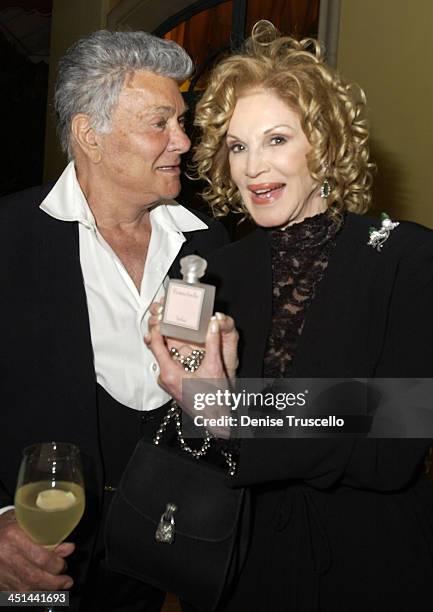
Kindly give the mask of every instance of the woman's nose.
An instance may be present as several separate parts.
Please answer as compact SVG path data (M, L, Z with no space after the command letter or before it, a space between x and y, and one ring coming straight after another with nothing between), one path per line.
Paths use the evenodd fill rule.
M259 175L266 170L267 166L266 161L260 151L253 151L249 150L247 153L246 168L245 172L248 177L253 178Z

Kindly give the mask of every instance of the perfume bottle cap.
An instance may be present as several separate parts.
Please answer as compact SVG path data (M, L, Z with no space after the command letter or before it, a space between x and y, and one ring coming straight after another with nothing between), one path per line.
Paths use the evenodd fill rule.
M185 282L190 283L196 283L204 274L207 267L207 261L201 257L197 255L189 255L180 259L181 271L182 275Z

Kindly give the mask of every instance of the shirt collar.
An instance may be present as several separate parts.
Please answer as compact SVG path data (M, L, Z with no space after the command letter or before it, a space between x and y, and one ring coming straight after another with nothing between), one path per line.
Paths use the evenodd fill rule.
M88 228L96 228L96 223L94 217L78 182L75 171L74 162L70 162L52 189L40 205L41 210L60 221L72 221L80 223ZM207 225L191 212L174 200L165 200L151 211L150 216L152 225L155 223L161 226L167 231L172 231L178 233L208 229Z
M82 191L76 176L74 162L70 162L65 169L53 188L42 202L40 208L49 215L61 221L73 221L78 222L87 227L95 227L96 225L94 217Z
M208 226L195 215L187 209L173 200L164 200L162 203L157 205L150 213L152 224L156 223L164 227L165 230L179 233L193 231L208 229Z

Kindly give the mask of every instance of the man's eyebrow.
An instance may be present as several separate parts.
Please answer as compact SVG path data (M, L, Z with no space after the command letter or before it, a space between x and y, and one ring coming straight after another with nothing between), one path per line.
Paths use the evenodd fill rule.
M149 106L146 110L146 114L156 112L171 112L171 114L174 110L174 107L170 106L162 105L156 106L158 105L151 105L153 106Z
M175 108L172 106L168 106L164 105L156 106L157 105L149 107L146 111L146 114L148 114L156 112L166 112L172 114L176 113L175 112ZM183 116L188 110L188 106L185 106L185 107L180 114L180 116Z

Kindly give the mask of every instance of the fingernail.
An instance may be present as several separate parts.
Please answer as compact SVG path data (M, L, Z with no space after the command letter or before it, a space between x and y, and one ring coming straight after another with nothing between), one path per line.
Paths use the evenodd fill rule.
M151 340L150 334L145 334L144 337L144 342L146 343L150 343L150 338Z
M161 312L158 314L157 313L157 317L158 321L162 321L163 316Z
M215 315L216 319L220 320L224 320L225 318L225 314L220 312L216 312Z
M214 334L218 332L219 328L218 321L217 323L216 316L212 316L211 318L210 327L210 332Z
M65 583L64 588L65 589L70 589L73 585L73 581L71 580L69 580Z
M157 314L159 314L163 312L163 306L162 304L158 306L157 310Z

